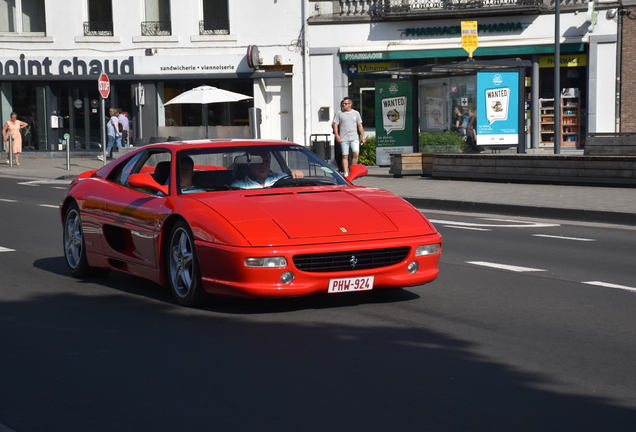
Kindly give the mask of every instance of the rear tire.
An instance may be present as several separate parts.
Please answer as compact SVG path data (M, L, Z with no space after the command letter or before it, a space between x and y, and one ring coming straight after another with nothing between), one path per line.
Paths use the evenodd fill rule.
M181 220L174 225L170 233L166 258L166 265L168 284L176 300L180 305L191 307L200 304L206 295L202 285L199 266L194 245L194 237L188 225L185 221Z
M63 240L65 261L72 276L78 278L82 278L105 275L109 271L92 267L88 263L80 214L78 206L74 203L67 210L64 220Z

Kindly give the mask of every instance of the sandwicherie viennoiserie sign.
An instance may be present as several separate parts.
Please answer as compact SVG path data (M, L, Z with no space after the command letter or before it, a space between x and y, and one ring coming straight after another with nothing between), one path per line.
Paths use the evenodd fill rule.
M244 55L204 56L160 56L97 57L81 56L64 57L44 56L33 56L22 53L14 57L0 57L0 79L11 77L42 77L53 76L68 77L99 76L103 71L111 77L120 75L156 75L205 74L250 72Z

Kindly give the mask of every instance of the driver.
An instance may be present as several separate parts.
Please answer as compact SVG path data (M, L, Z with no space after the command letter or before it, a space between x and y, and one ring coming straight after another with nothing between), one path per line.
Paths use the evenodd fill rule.
M251 189L269 187L282 178L290 176L283 172L279 173L275 173L270 170L271 158L270 152L265 149L257 149L250 152L253 155L261 156L263 161L262 163L258 164L253 163L249 164L249 172L243 180L236 180L230 185L233 187L243 189ZM291 172L291 178L303 178L304 176L303 172L295 170Z

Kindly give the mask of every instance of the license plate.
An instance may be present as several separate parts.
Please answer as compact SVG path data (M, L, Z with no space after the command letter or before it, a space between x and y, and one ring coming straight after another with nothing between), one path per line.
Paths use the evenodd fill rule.
M328 293L335 293L357 291L370 290L373 288L374 276L368 277L359 277L349 278L335 279L331 279L329 283Z

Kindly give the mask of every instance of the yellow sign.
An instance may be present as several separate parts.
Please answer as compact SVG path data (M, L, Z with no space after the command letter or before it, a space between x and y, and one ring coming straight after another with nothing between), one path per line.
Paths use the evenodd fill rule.
M587 58L586 54L573 54L569 55L561 54L560 59L560 67L572 67L587 66ZM554 68L554 56L539 56L539 68Z
M392 65L391 62L371 62L369 63L358 63L358 73L360 74L367 73L371 73L379 71L383 71L392 69Z
M462 43L462 48L468 52L470 58L472 58L472 54L478 47L478 25L477 21L461 21Z

